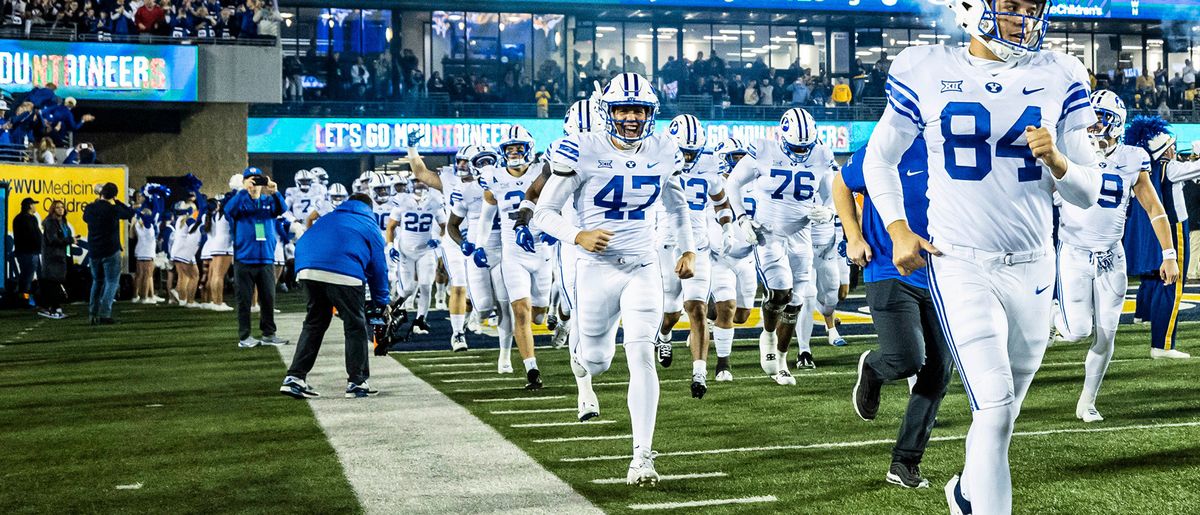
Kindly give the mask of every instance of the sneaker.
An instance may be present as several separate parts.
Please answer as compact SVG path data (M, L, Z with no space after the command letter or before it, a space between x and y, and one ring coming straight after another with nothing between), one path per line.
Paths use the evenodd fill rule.
M905 464L898 462L893 462L886 476L887 482L901 486L905 488L930 488L930 482L922 477L920 473L919 465L915 464Z
M554 330L552 338L552 343L555 349L562 349L568 346L570 330L568 323L560 323Z
M61 308L57 308L53 313L53 318L57 320L68 318L68 316Z
M203 309L203 305L195 302L189 302L191 303L183 304L182 307L190 309Z
M554 313L550 313L546 318L545 326L547 330L555 331L558 326L558 316Z
M54 313L46 309L38 309L37 312L38 315L49 319L54 319Z
M302 379L289 376L284 381L279 390L282 394L298 399L306 399L320 397L320 394L311 387Z
M867 365L866 360L872 351L868 350L861 354L858 362L857 379L852 391L852 400L855 410L859 417L866 421L873 421L876 417L880 402L880 394L882 383L876 376L873 370ZM893 469L898 465L894 463Z
M830 345L837 347L843 347L848 345L847 341L840 336L830 341L829 340Z
M455 333L451 340L451 348L453 352L463 352L469 349L467 343L464 333Z
M135 297L129 302L132 304L139 304L143 303L143 299L140 297Z
M673 357L673 351L670 339L663 340L660 334L655 339L655 345L658 363L664 368L670 367Z
M424 316L419 316L412 322L412 332L416 334L429 334L430 329L426 322Z
M178 304L182 303L181 302L181 298L176 290L172 289L168 290L173 303Z
M1099 422L1105 420L1093 405L1078 405L1076 411L1076 417L1086 423Z
M796 385L797 383L794 377L786 370L781 370L772 376L776 383L780 385Z
M510 374L514 372L511 362L498 362L497 367L497 374Z
M956 474L950 480L944 487L944 491L950 511L951 515L972 515L971 502L964 498L961 491L960 476Z
M706 374L693 374L691 386L690 386L692 397L701 400L707 391L706 378Z
M481 327L478 312L473 310L468 316L466 322L466 326L467 330L478 335L481 331Z
M280 309L276 308L274 308L273 311L274 314L279 314L283 312Z
M776 364L777 360L777 336L773 333L768 332L764 330L759 337L760 365L765 374L770 376L774 374L777 368Z
M253 305L250 309L250 313L255 314L259 313L261 309L258 305Z
M349 383L344 394L345 398L363 398L380 393L376 390L372 390L369 386L367 381L364 381L360 386L353 383Z
M1190 354L1174 349L1167 350L1155 348L1151 348L1151 355L1152 359L1190 359Z
M152 304L156 304L161 303L167 299L165 299L156 295L153 295L150 299L150 303Z
M1134 318L1133 316L1132 323L1135 325L1139 325L1143 324L1144 320L1141 318L1135 316Z
M816 367L811 352L805 351L800 353L797 359L797 368L802 368L815 369Z
M260 344L264 345L273 346L281 346L289 344L289 340L279 338L275 335L268 336L264 335L260 340Z
M527 383L525 387L526 390L537 390L542 388L543 384L540 375L540 370L534 368L527 371Z
M630 463L627 473L627 484L639 486L656 486L659 480L659 476L654 467L654 460L657 454L647 449L645 450L635 450L634 456Z
M593 390L589 388L585 391L581 389L578 394L578 411L577 415L580 422L585 422L600 415L600 411L597 397Z
M240 348L252 348L258 346L261 342L258 340L251 337L239 341L238 346Z
M200 309L207 310L211 311L213 306L214 305L208 302L204 302L206 303L201 303L196 306Z
M223 303L219 304L210 304L210 309L215 312L231 312L235 310L235 308Z

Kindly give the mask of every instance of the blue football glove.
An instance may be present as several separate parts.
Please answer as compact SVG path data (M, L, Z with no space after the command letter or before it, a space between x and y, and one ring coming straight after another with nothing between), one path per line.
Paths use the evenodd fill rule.
M474 262L477 267L482 268L488 268L489 265L486 252L484 248L478 248L474 250L473 258Z
M547 233L542 233L540 236L540 240L547 245L555 245L560 241Z
M398 263L400 261L401 255L400 251L397 248L391 247L388 252L388 256L390 260L394 263Z
M424 135L420 129L415 129L410 131L407 135L407 146L410 148L417 147L420 141L424 136Z
M471 256L475 252L476 246L472 243L464 239L463 239L460 245L460 249L464 256Z
M519 225L514 227L514 230L516 234L516 244L526 252L535 252L535 243L532 234L527 225Z
M426 244L427 247L433 249L437 249L440 245L440 240L436 239L430 239Z
M837 249L838 255L843 258L847 257L847 240L841 240L838 244Z

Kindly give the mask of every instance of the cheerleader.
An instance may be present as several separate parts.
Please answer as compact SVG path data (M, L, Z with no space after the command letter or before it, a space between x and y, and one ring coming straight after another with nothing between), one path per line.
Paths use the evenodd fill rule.
M136 237L134 252L136 263L134 283L135 289L135 297L132 302L146 304L156 304L164 300L155 295L153 283L154 275L156 250L159 234L156 217L150 208L144 206L133 224Z
M200 243L203 233L200 229L202 223L186 214L178 217L174 224L174 233L170 250L171 257L176 273L176 285L173 295L181 306L191 308L200 308L199 304L195 302L195 296L198 284L198 268L196 262L196 257L199 251ZM189 211L183 203L176 204L176 211Z
M223 208L223 197L219 197L215 203L216 208L209 211L206 215L204 223L207 239L202 249L201 258L208 261L207 270L207 281L204 287L208 294L209 301L204 307L213 311L224 312L234 311L234 308L224 303L225 276L231 266L233 258L233 244L231 234L231 226Z

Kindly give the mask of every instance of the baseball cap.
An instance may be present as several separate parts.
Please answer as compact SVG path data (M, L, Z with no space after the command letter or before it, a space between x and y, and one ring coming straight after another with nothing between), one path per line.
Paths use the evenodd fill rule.
M263 171L256 167L251 166L246 168L243 172L243 177L246 177L263 175Z

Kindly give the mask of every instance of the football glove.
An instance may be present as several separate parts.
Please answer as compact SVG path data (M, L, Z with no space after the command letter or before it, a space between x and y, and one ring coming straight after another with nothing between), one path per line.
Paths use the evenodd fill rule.
M417 147L420 141L424 136L423 132L419 129L412 129L407 135L406 143L408 148L413 148Z
M552 245L557 244L559 240L550 235L546 233L542 233L540 236L540 240L547 245Z
M532 233L527 225L520 225L513 227L516 235L516 244L525 251L530 253L535 252L535 242Z
M460 249L464 256L471 256L475 252L476 248L474 244L470 242L465 239L463 239L460 245Z
M435 249L439 248L440 244L440 240L436 239L430 239L426 244L427 248Z
M485 249L481 247L474 250L473 259L476 266L480 268L488 268L489 264L488 263L487 255Z

